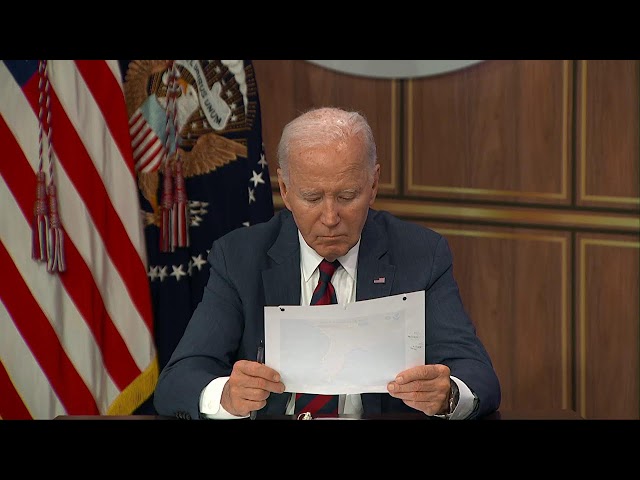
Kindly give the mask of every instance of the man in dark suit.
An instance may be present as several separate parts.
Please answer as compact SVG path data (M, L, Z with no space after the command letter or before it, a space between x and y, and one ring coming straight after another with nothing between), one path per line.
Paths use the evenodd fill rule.
M253 411L262 414L293 414L295 395L287 391L277 371L255 360L259 340L264 338L264 306L308 305L319 277L318 266L322 259L341 262L332 279L338 304L418 291L425 291L425 362L397 374L387 385L388 392L340 395L339 413L372 415L421 411L427 415L453 419L476 418L498 410L501 397L500 384L488 354L464 308L453 273L452 255L445 238L432 230L371 208L377 195L380 168L372 131L363 115L336 108L317 108L301 115L285 126L278 148L278 182L286 210L279 211L270 221L230 232L214 242L209 254L210 276L202 298L170 360L160 375L153 400L158 413L180 418L244 419Z

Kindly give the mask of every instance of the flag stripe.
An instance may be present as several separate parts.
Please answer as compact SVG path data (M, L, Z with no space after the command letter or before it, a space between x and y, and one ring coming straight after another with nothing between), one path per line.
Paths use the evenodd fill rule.
M70 113L68 119L83 140L95 168L88 168L79 178L86 176L88 171L95 181L106 188L109 209L104 219L104 229L112 235L104 241L111 260L122 259L114 264L125 283L126 288L149 332L153 332L153 321L146 275L146 253L139 209L132 209L130 205L137 205L138 199L123 92L119 82L114 78L111 70L102 61L76 61L83 67L83 76L89 78L106 76L109 80L104 88L96 88L97 83L84 83L74 68L74 61L55 62L64 79L75 78L75 89L70 91L68 87L72 82L53 82L54 87L60 84L61 100L65 105L65 112L79 112L77 119ZM132 328L133 324L120 325L119 318L127 318L127 313L117 311L119 303L112 303L110 310L119 326ZM141 369L147 365L149 352L144 350L140 352L133 352ZM84 114L90 119L103 118L93 129L88 126L95 122L85 121ZM87 194L95 196L95 192L80 192L86 204ZM105 137L106 142L98 143L90 139ZM103 297L113 302L112 297L103 293ZM99 158L108 158L109 162L98 162ZM91 216L95 218L95 209L90 207ZM108 155L101 157L101 152L106 149ZM144 335L144 332L136 331L131 334ZM110 135L104 135L105 124ZM97 74L90 71L102 68ZM100 109L94 99L99 99ZM133 258L136 250L139 258ZM120 230L121 226L125 227L126 232ZM78 165L74 157L73 166ZM82 164L90 166L89 161ZM110 180L103 183L105 177Z
M128 379L140 373L140 369L136 366L123 340L106 311L99 289L86 265L74 245L73 236L67 235L65 246L68 267L74 271L75 275L65 275L61 277L68 293L73 298L73 302L91 329L100 349L105 352L104 361L115 381L121 388L128 383ZM0 163L0 172L13 189L13 194L22 210L24 225L22 234L17 237L21 240L30 236L28 221L31 211L35 186L35 174L25 160L20 149L8 132L6 126L0 117L0 141L5 147L5 152L13 158L13 163ZM20 228L20 220L13 220L6 225L12 225L11 230ZM20 240L15 249L20 252L21 244ZM64 189L64 193L69 193L69 189ZM67 206L73 205L67 202Z
M72 125L83 145L102 181L110 202L122 222L118 227L124 227L132 246L137 252L142 264L146 264L146 252L144 248L143 232L139 222L138 212L131 209L131 203L137 200L136 183L127 124L120 125L107 123L111 118L120 116L126 120L123 92L113 81L107 83L114 88L99 94L93 93L75 68L75 63L71 61L59 61L54 63L60 74L52 76L52 84L70 122L67 126ZM105 111L100 109L95 97L104 100L107 96L107 105L115 105ZM93 60L91 64L94 69L104 62ZM122 108L118 110L114 106L122 103ZM102 138L103 142L96 142L94 138ZM64 82L57 79L63 78Z
M0 418L50 418L62 414L131 414L153 391L158 373L150 295L146 270L146 251L121 75L117 61L47 61L50 84L52 154L60 215L64 233L66 271L49 273L45 264L31 259L31 226L35 196L35 174L40 160L38 150L38 77L34 61L0 61L0 143L4 149L0 164L0 260L4 279L0 280L0 397ZM45 155L44 169L49 177L49 164Z
M7 310L14 319L16 327L37 359L53 388L58 394L62 403L67 411L81 411L87 414L95 414L99 412L92 395L62 347L55 331L40 309L20 274L17 270L3 244L0 244L0 264L4 273L0 277L0 295Z
M129 120L129 132L132 139L132 145L134 153L134 160L136 157L136 148L143 142L144 138L148 138L148 132L152 130L147 123L140 109L138 109Z
M129 120L131 140L136 171L141 171L148 172L156 170L161 162L164 149L163 143L156 133L147 122L139 108Z
M8 182L18 191L23 190L20 182L16 182L11 175L17 170L1 168L0 173L5 181L0 183L0 202L8 207L3 211L4 221L0 223L0 237L14 261L14 266L20 273L20 279L28 282L32 297L24 298L22 302L35 301L36 306L49 321L56 332L64 350L72 360L79 374L95 396L102 390L108 391L111 399L117 395L117 390L109 378L104 378L103 373L95 373L93 366L101 363L100 350L95 344L94 337L88 329L88 323L93 322L91 308L84 318L76 309L77 302L72 301L63 287L60 276L47 274L43 263L35 263L24 248L24 238L29 238L30 230L24 214L27 209L24 205L22 211L17 209L18 203L7 189ZM23 321L21 332L31 329L38 333L40 326L32 322L28 311L20 310L21 315L15 315L15 323ZM56 364L55 358L48 355L40 357L34 350L35 359L43 366L52 362ZM61 377L67 376L67 372L56 369ZM74 253L73 244L68 242L69 252ZM6 290L0 296L8 295L10 291ZM83 292L73 292L80 298ZM75 266L77 262L72 261L70 266ZM2 270L8 272L8 265ZM70 276L63 276L67 281ZM64 324L60 321L64 317Z
M92 60L76 60L75 65L84 79L87 86L96 102L98 107L104 118L122 158L127 158L123 152L131 151L130 138L127 124L123 124L120 120L127 117L126 108L124 101L115 101L114 96L117 92L122 99L124 95L119 83L107 62ZM135 178L135 173L132 164L123 161L124 165L129 168L129 174L131 179Z
M22 420L31 419L32 417L10 379L8 373L4 367L2 361L0 361L0 392L3 392L0 396L0 419L7 418ZM8 326L8 314L0 301L0 333L2 333L2 327L5 322ZM0 346L3 342L4 334L0 338Z
M112 170L103 173L103 177L96 171L93 159L88 153L76 130L58 100L56 93L52 91L51 97L52 111L57 126L54 134L54 147L57 157L86 206L97 230L103 240L105 249L125 283L131 298L139 312L145 312L142 317L150 331L153 330L149 304L143 300L149 296L144 265L141 265L141 259L133 246L111 201L105 201L105 199L114 200L125 197L116 191L111 195L106 191L102 178L113 175ZM37 108L38 92L26 88L25 93L34 110ZM64 138L66 142L56 142L55 138ZM64 224L64 210L60 208ZM119 317L115 314L113 317L117 323ZM115 167L118 162L114 162L110 167ZM99 152L93 153L99 157ZM77 104L75 110L80 109ZM141 272L139 266L144 267ZM108 296L102 295L107 300ZM68 97L73 93L67 93ZM130 204L127 208L131 210Z
M89 218L84 209L73 210L79 202L71 200L73 185L67 185L67 178L64 169L58 168L58 180L60 199L66 213L77 221L68 223L69 227L65 247L68 266L74 270L75 275L62 277L67 285L67 289L75 304L91 327L101 349L105 354L105 362L116 383L121 387L127 383L127 378L139 374L148 361L148 353L146 349L141 351L137 367L132 361L130 352L106 311L103 298L115 306L115 314L126 318L136 314L127 302L121 302L104 292L100 291L93 278L115 278L116 273L109 273L113 268L98 269L93 277L74 246L74 239L80 239L80 248L87 252L82 256L89 261L98 259L97 265L109 264L108 258L103 258L102 249L96 249L95 244L100 241L94 233L95 227L91 224L83 227L80 220ZM4 123L0 121L0 138L5 146L5 151L14 161L0 163L0 170L12 187L26 218L30 219L35 187L35 172L19 159L24 157L20 148L15 142ZM121 284L115 282L110 286L112 294L121 291L121 295L126 295ZM19 129L16 136L27 130ZM33 143L23 138L24 143ZM24 169L19 168L24 165Z
M144 129L146 134L142 141L134 152L134 158L136 161L136 170L148 172L156 169L160 165L164 148L162 144L155 134L152 129Z
M4 401L0 414L3 418L16 419L22 419L24 414L30 416L26 418L52 418L59 414L64 414L65 410L38 362L20 334L4 304L0 302L0 349L3 353L3 359L9 380L18 398L12 395L5 396L4 392L11 392L2 388Z

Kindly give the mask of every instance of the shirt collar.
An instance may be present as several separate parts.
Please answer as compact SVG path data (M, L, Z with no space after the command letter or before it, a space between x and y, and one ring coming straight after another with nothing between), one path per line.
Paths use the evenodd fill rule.
M304 283L308 281L320 263L324 259L307 244L299 230L298 231L298 235L300 247L301 263L301 271ZM349 275L355 280L355 274L357 265L357 261L360 243L360 238L357 243L347 252L347 254L338 258L339 262Z

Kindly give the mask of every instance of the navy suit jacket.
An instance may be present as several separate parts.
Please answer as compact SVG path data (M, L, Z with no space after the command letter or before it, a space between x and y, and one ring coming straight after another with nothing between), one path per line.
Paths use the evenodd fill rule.
M299 305L301 293L300 251L296 224L290 210L280 210L269 221L246 228L237 229L216 240L209 253L210 275L201 300L172 356L160 375L154 394L154 406L159 414L184 418L199 418L199 398L204 387L215 378L230 375L234 363L240 359L256 360L257 344L264 336L264 306ZM356 301L425 290L425 364L441 363L449 366L452 374L465 382L478 397L480 403L471 417L482 416L497 410L501 401L500 384L487 351L476 334L475 328L464 308L453 273L452 255L446 239L435 231L397 218L387 212L370 209L362 232L357 268ZM385 393L364 393L362 401L365 416L417 411ZM290 393L270 394L266 405L258 414L284 414ZM379 277L385 277L385 283L373 283Z

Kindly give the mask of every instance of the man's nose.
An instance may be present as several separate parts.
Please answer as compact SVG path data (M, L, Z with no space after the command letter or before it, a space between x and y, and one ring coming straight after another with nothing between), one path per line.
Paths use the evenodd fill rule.
M322 215L322 220L324 224L329 225L335 225L339 222L340 218L337 203L332 199L326 199L323 206Z

